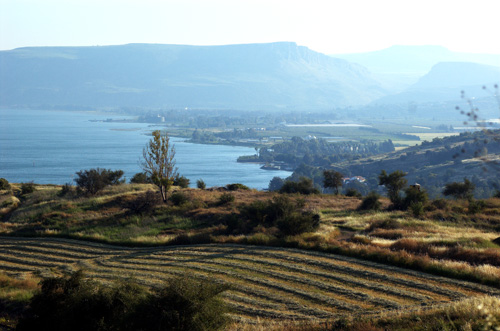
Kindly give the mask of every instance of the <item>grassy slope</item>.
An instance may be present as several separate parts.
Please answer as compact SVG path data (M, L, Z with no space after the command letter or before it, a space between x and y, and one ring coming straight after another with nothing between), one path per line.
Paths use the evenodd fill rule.
M188 197L188 202L178 206L160 204L148 212L140 214L130 209L131 203L144 192L154 188L148 185L123 185L109 188L97 197L85 197L72 194L61 196L61 188L57 186L38 186L34 193L22 196L16 201L9 192L4 192L0 199L4 206L0 230L6 236L58 236L137 246L151 246L162 244L230 243L295 247L362 258L418 270L496 285L500 284L500 247L492 241L500 236L497 229L500 223L500 199L489 199L482 213L472 215L467 212L467 202L448 202L438 208L428 208L422 219L416 219L404 212L357 212L360 199L338 196L316 195L307 197L295 196L290 198L305 200L305 209L321 213L320 229L314 233L290 237L281 237L276 228L258 227L246 233L231 232L227 219L231 215L238 215L240 205L254 201L271 199L273 193L239 190L232 193L236 201L221 205L218 197L227 192L189 189L175 189ZM274 301L280 297L297 296L295 305L323 310L326 303L325 292L337 293L327 300L343 297L334 286L345 281L329 279L326 274L333 267L321 265L311 268L310 263L298 260L304 266L295 268L290 264L282 266L284 258L291 259L292 253L279 257L281 249L268 249L271 255L256 263L243 252L255 252L258 248L239 248L217 253L209 250L226 250L226 246L212 247L199 250L205 258L193 259L192 270L200 275L212 276L254 289L244 294L231 292L228 302L240 309L239 316L243 319L254 316L283 319L283 312L291 307L266 300L260 304L272 312L249 314L256 308L251 305L260 295L247 293L260 288L261 293L277 290L275 285L284 286L292 279L294 290L275 293ZM46 259L28 257L40 253L40 248L34 248L16 257L19 251L5 261L18 265L38 263L49 274L63 270L69 271L81 265L89 268L96 275L103 275L106 268L125 268L133 273L138 270L153 272L150 268L164 268L170 264L169 272L180 272L183 267L161 257L166 264L150 265L158 248L146 248L148 263L140 260L128 267L120 253L106 260L89 257L83 262L66 263L72 252L66 248L53 251L41 250L43 256L54 256ZM345 300L351 305L363 293L378 298L377 289L358 289L358 297ZM181 261L194 252L177 247ZM298 280L318 278L320 283L306 284ZM309 259L317 253L293 253ZM372 310L382 309L380 303L372 303ZM39 269L15 267L12 271ZM396 302L405 306L405 302L393 297ZM139 254L135 253L127 256L127 261ZM207 255L215 257L207 265ZM261 279L272 279L271 283L262 283ZM317 294L321 299L310 299ZM264 273L261 263L267 265ZM340 275L348 269L339 269ZM14 184L13 192L19 192Z

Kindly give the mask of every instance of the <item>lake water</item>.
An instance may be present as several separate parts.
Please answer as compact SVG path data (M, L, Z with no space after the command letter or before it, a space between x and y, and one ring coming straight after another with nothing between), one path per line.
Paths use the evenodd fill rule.
M80 170L100 167L114 170L119 169L124 170L127 180L141 170L139 163L143 148L150 138L147 134L158 127L142 123L94 122L90 120L123 119L128 117L118 115L112 116L105 114L86 112L49 111L31 110L10 110L0 109L0 177L6 178L10 182L26 182L31 181L42 184L61 184L73 182L76 172ZM183 139L172 137L176 151L176 164L180 173L191 180L191 187L195 185L197 179L203 179L208 186L221 186L231 183L242 183L252 188L261 189L267 188L270 180L275 176L288 177L291 172L262 170L258 164L236 163L238 156L255 154L255 149L246 147L218 145L206 145L187 143Z

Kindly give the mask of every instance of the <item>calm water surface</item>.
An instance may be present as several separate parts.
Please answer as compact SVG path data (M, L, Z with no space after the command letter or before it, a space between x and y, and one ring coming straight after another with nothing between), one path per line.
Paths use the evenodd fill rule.
M158 127L153 127L147 124L139 123L92 122L91 120L104 120L108 118L121 119L128 117L117 115L113 116L89 112L42 111L37 110L0 110L0 176L11 182L24 182L31 181L42 184L62 184L72 182L75 172L84 169L97 168L122 169L127 179L131 178L134 174L141 171L139 163L143 148L150 138L147 134ZM221 186L231 183L242 183L250 187L260 189L266 188L273 176L288 177L291 172L262 170L258 164L236 163L237 156L255 154L255 149L246 147L192 144L186 142L182 139L173 137L171 141L175 143L176 153L176 163L180 173L190 179L193 187L197 179L203 179L208 186Z

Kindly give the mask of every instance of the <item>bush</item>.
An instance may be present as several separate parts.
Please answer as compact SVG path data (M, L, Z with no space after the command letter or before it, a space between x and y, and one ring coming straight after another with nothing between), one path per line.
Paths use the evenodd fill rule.
M64 196L72 194L74 191L74 187L69 183L65 183L61 188L61 190L59 194L60 196Z
M312 179L304 177L301 177L298 183L287 179L279 191L281 193L296 193L308 195L311 194L318 194L319 190L314 187Z
M486 204L484 200L475 200L471 199L469 200L468 209L468 213L471 214L475 214L479 213L484 210L484 209L486 206Z
M351 188L350 188L346 191L345 195L349 197L353 197L362 198L362 194L355 189Z
M166 287L150 292L144 288L132 282L115 282L110 286L106 286L90 279L85 279L82 272L78 271L67 277L45 279L41 283L41 291L32 298L27 311L17 326L17 330L99 330L218 330L224 328L228 320L226 306L219 295L229 288L207 281L200 282L189 278L178 278L170 281Z
M32 298L27 313L19 322L16 330L118 330L127 329L128 321L132 317L130 313L147 298L147 291L143 288L133 284L127 283L116 284L110 288L105 287L94 281L84 278L83 272L74 272L69 278L51 278L41 281L41 291Z
M4 178L0 178L0 190L9 190L11 187L8 181Z
M423 189L422 189L415 187L410 187L405 190L405 197L403 201L402 208L402 209L406 209L411 208L412 205L420 204L422 207L422 213L424 204L428 201L428 197L427 192Z
M312 232L318 229L320 224L320 218L319 214L311 213L308 212L304 213L293 212L292 214L279 218L277 222L277 225L280 231L285 235L296 235L301 234L305 232Z
M123 181L119 179L123 176L123 171L119 170L113 171L109 169L108 170L104 169L96 168L97 169L83 170L76 173L78 178L74 179L78 187L79 188L84 191L91 195L95 195L96 194L107 186L112 185L117 185L123 183Z
M138 309L135 318L129 328L132 330L183 330L187 331L210 330L222 330L227 324L229 320L227 315L228 309L221 296L224 291L229 290L227 286L205 281L197 281L187 277L171 280L168 286L154 292L148 301Z
M412 202L409 207L409 208L411 211L413 216L416 217L421 217L424 213L424 206L422 202Z
M279 230L285 235L295 235L316 230L319 226L320 219L319 215L300 211L304 206L304 200L294 201L285 196L275 196L272 200L264 201L254 201L248 205L240 206L240 216L248 221L247 227L265 226L266 227L278 226Z
M232 183L234 184L230 184L226 185L227 190L231 191L242 190L249 190L249 187L240 183Z
M283 186L285 181L281 178L276 176L277 177L273 177L270 181L268 188L269 191L279 191L282 187Z
M444 210L448 208L448 202L444 199L441 198L433 200L431 204L438 209L443 210Z
M204 190L206 188L206 184L205 183L202 179L198 179L196 183L197 184L197 188L200 189Z
M364 197L361 204L358 208L360 210L380 210L381 206L381 202L379 201L380 195L373 191Z
M472 182L465 178L463 183L458 182L454 182L446 184L443 193L446 196L452 196L456 199L468 199L472 198L473 192L475 188L475 186Z
M235 198L234 195L233 195L229 193L223 193L218 199L218 205L224 205L229 203L234 202Z
M188 196L182 192L175 192L170 196L170 200L174 205L179 206L184 204L188 202L189 200Z
M178 186L182 188L188 188L190 183L190 180L184 176L180 176L178 173L174 179L173 184L173 185Z
M160 198L158 194L151 190L149 190L144 193L137 195L137 197L129 202L127 206L130 211L137 214L146 214L151 213L160 202Z
M36 190L35 185L33 182L29 182L25 183L22 183L21 186L21 195L33 193Z
M145 173L141 172L140 173L136 173L130 180L130 183L137 184L151 184L152 182L151 178Z

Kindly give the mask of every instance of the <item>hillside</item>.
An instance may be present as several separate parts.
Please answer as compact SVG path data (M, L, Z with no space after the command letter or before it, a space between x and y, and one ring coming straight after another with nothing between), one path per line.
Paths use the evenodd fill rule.
M51 107L68 105L98 107L117 107L122 106L179 108L242 109L286 109L305 110L364 104L384 95L384 91L364 67L318 53L294 43L283 42L279 43L215 46L199 46L144 44L96 47L47 47L23 48L0 52L0 106Z
M235 329L258 329L265 324L279 331L286 325L313 327L328 323L355 323L399 324L414 323L417 315L422 326L479 322L485 319L466 306L484 304L490 306L491 296L499 296L500 262L499 234L500 228L500 198L485 200L483 210L471 212L471 201L427 201L423 212L418 218L409 211L387 211L388 201L381 197L382 210L359 210L361 198L318 194L305 195L262 192L240 188L231 190L227 188L194 189L174 187L167 204L160 202L152 184L123 184L109 186L97 195L89 195L68 186L32 185L33 191L11 183L10 188L0 191L0 326L13 325L36 288L32 278L46 278L84 269L87 275L105 283L115 279L132 279L149 288L160 286L179 275L231 285L223 298L230 307ZM302 225L313 212L318 222L314 228L303 229ZM455 314L456 309L465 309L467 314ZM398 321L385 321L393 315ZM275 214L287 215L276 219Z
M451 101L460 102L461 91L465 91L468 97L481 98L489 97L491 95L482 90L483 85L491 88L496 84L500 84L500 66L492 66L481 64L466 62L442 62L433 66L431 70L414 84L410 86L405 90L400 93L383 97L376 101L377 103L384 104L412 102L436 102Z
M233 319L242 323L256 323L261 319L285 322L296 321L323 321L352 314L361 315L389 312L394 309L410 309L440 303L448 303L469 297L480 297L486 294L500 294L500 290L467 282L448 279L341 256L304 251L293 249L235 245L202 245L148 248L144 249L102 245L80 241L43 238L0 238L0 251L1 271L34 272L50 275L57 270L68 271L83 268L96 279L107 281L113 276L127 279L131 277L142 284L149 286L159 285L175 276L188 273L190 277L201 279L214 279L218 282L230 285L232 289L223 296L231 309Z
M385 49L371 52L347 54L336 54L332 56L360 64L366 67L374 73L393 74L410 74L423 75L430 71L433 66L440 62L472 62L494 66L500 65L500 54L483 54L454 52L442 46L424 45L420 46L396 45Z
M430 142L424 142L420 145L411 147L398 151L352 161L336 163L331 166L345 174L360 175L371 178L376 182L377 175L383 170L390 172L397 170L401 170L408 173L407 178L410 183L417 182L421 184L434 195L439 195L445 184L454 181L461 181L465 178L472 179L476 186L476 195L481 196L490 196L495 187L499 188L498 173L500 166L497 159L500 154L500 145L496 139L498 139L498 131L463 133L458 136L446 137L441 139L437 138Z
M362 65L370 70L378 80L382 82L383 86L395 93L400 92L414 84L422 77L430 72L433 67L439 63L446 62L463 62L474 63L492 66L500 67L500 54L482 54L455 52L441 46L424 45L420 46L410 46L397 45L377 51L361 53L345 54L336 54L332 56ZM483 81L478 84L485 84L489 81ZM466 85L472 85L477 83L467 83ZM454 75L453 70L449 74ZM447 87L456 86L453 84ZM418 101L417 98L412 101Z

